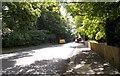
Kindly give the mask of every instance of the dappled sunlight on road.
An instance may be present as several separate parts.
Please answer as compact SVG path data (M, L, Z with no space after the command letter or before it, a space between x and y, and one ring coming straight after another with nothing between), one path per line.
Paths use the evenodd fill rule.
M33 53L29 53L29 55L32 55L30 57L26 57L15 59L16 63L15 65L30 65L31 63L35 63L33 62L40 60L38 61L43 60L48 60L56 58L63 59L67 59L74 55L75 55L79 52L78 51L74 51L75 48L70 48L72 47L76 47L81 45L83 44L73 43L70 43L66 44L61 45L63 46L49 47L40 49L32 50ZM79 51L81 49L82 52L83 49L88 50L88 48L84 48L79 48Z
M95 53L91 51L84 51L81 53L79 53L71 58L71 62L69 64L68 70L64 73L65 75L68 74L120 74L117 70L118 69L113 68L110 64L98 55Z
M18 66L10 67L4 70L3 73L4 74L58 74L59 73L60 74L66 71L66 69L68 65L67 66L68 62L67 60L57 59L53 59L51 60L46 60L36 61L33 63L29 65L23 66Z
M0 55L0 57L2 60L2 66L3 71L2 71L5 75L5 73L10 74L45 74L65 74L63 75L70 74L107 74L109 73L116 74L119 72L115 69L108 63L103 59L100 58L96 53L92 52L90 48L88 48L82 44L72 42L70 43L54 45L42 48L36 47L38 48L33 49L29 48L31 49L25 51L13 53L8 54L4 54Z
M12 53L10 54L6 54L0 55L0 59L4 58L4 59L9 57L17 55L17 53Z
M72 55L75 51L75 47L79 46L82 44L74 43L69 43L65 44L53 45L45 48L41 48L31 49L27 51L13 53L9 54L5 54L0 57L3 59L3 73L19 73L17 74L22 73L33 73L37 74L37 73L41 74L45 74L49 73L47 74L56 73L54 72L59 73L57 72L61 73L66 71L69 61L71 61L68 59L74 55ZM11 63L8 65L6 64Z
M73 50L72 48L68 48L58 47L49 47L51 48L46 48L35 50L31 50L35 52L31 55L33 56L21 58L17 59L15 59L16 63L15 65L30 65L31 63L35 63L33 62L40 60L38 61L43 60L49 60L55 58L65 59L69 58L71 53Z
M69 58L78 53L74 50L74 49L79 46L82 46L82 44L80 44L72 42L73 43L62 44L54 45L43 48L30 49L25 51L13 53L8 54L4 54L0 55L0 59L1 57L2 61L4 64L2 64L3 67L1 68L8 70L6 69L10 70L8 69L19 66L20 67L30 66L31 64L35 64L36 61L41 61L46 60L50 61L49 60L53 62L57 60L56 59L64 60L68 60L69 62ZM9 63L11 64L8 64Z

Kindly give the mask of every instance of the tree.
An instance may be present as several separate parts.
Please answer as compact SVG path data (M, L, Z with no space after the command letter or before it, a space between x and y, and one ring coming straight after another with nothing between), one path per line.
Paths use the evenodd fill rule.
M2 4L3 8L2 10L3 14L2 13L3 17L3 26L2 24L3 29L2 27L3 33L2 35L3 39L3 47L6 46L11 46L24 45L29 44L29 43L31 39L30 34L29 36L29 31L32 30L34 30L36 27L36 21L37 19L40 15L40 11L37 6L37 4L28 2L3 2L3 6Z
M2 34L3 40L3 44L2 42L3 47L21 46L26 45L38 45L44 43L54 42L58 42L59 38L64 38L68 41L70 41L70 37L71 35L69 31L67 30L66 29L67 25L61 17L59 10L59 3L55 2L3 2L3 10L2 8L3 14L3 29L2 27L3 32Z
M44 8L43 6L41 9L43 10L40 17L38 18L37 25L39 30L43 30L41 29L48 30L50 32L51 36L49 37L52 39L49 39L53 42L59 42L57 41L61 38L64 38L68 41L70 41L71 35L69 30L67 30L67 26L68 28L67 24L61 16L59 10L60 7L58 5L60 4L56 3L53 5L48 5L50 6L46 5L48 3L43 3ZM57 8L56 10L54 9Z
M79 32L83 32L91 39L99 40L103 39L107 39L107 41L112 41L110 40L109 40L111 36L106 36L108 35L105 31L107 30L108 33L111 31L111 32L115 34L112 34L117 38L114 39L118 38L117 36L119 35L114 33L116 32L112 32L112 31L108 29L106 29L106 23L107 24L110 22L106 20L108 20L108 19L116 22L114 23L118 25L116 26L117 28L113 30L118 32L120 31L118 31L120 27L119 26L119 21L114 21L117 20L118 20L120 13L119 14L120 10L119 11L120 7L120 3L118 2L98 2L86 3L82 2L84 3L70 3L66 6L66 10L73 16L74 19L76 15L77 16L82 16L80 17L84 16L82 24L84 25L79 27L76 30ZM77 22L78 24L81 23L81 19L79 23L79 21ZM107 26L108 28L109 26L109 25ZM119 45L116 43L115 43L115 44ZM113 42L108 42L111 43ZM114 26L113 24L112 26ZM110 28L112 29L112 27Z

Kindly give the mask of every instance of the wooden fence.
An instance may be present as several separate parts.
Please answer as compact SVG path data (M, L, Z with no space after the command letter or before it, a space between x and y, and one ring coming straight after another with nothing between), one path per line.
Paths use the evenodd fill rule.
M108 62L120 71L120 48L115 47L111 46L104 45L102 44L98 44L87 42L85 42L86 45L91 48L91 50L96 52L97 53L101 56L105 58Z

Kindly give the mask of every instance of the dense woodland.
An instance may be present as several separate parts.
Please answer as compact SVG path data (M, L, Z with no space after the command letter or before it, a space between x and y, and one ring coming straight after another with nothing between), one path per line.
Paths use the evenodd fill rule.
M64 38L66 41L67 42L71 41L73 37L73 33L71 32L72 28L72 24L67 20L67 18L62 16L59 10L60 10L60 4L62 3L54 2L3 2L2 5L2 32L2 43L3 47L21 46L26 45L37 45L45 43L58 43L59 39ZM64 7L67 11L72 17L74 22L73 21L75 28L74 35L76 35L80 34L81 36L84 35L85 35L86 40L95 40L99 42L107 42L108 45L111 45L120 47L120 33L119 35L120 29L120 3L118 2L89 2L91 3L86 2L83 2L79 3L64 3L66 4Z
M62 38L64 38L68 43L71 39L71 33L68 25L67 24L66 20L62 18L62 17L59 11L60 8L59 3L53 2L38 2L40 3L32 2L34 3L26 2L6 2L2 4L3 8L3 27L2 28L3 34L2 33L3 39L3 47L21 46L26 45L37 45L47 43L58 43L58 40ZM9 10L6 10L7 9Z

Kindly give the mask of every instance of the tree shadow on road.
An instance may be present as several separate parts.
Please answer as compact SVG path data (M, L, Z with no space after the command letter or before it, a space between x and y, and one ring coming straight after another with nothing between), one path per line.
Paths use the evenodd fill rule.
M69 63L69 59L64 59L66 60L60 59L53 59L49 60L46 60L36 61L32 64L24 66L18 66L10 67L6 69L3 71L3 75L6 74L25 74L23 75L32 74L41 74L45 75L45 74L49 75L54 74L52 75L56 74L60 74L64 73L67 69L68 63Z
M82 52L72 57L71 58L71 59L74 58L74 60L70 62L68 70L64 73L65 75L69 74L73 74L71 75L76 74L76 75L79 74L119 74L119 72L105 60L102 58L97 54L92 51L82 51Z
M69 49L64 49L65 46L65 48L74 48L75 54L71 57L67 59L57 58L50 59L52 58L44 59L44 57L41 61L39 58L43 56L40 56L40 53L44 51L44 52L46 53L43 55L48 55L46 54L51 52L46 52L45 51L48 50L43 48L41 50L39 49L33 50L35 49L28 49L33 51L27 51L16 53L9 57L3 57L6 59L3 59L3 63L2 65L4 66L2 71L3 75L6 74L24 74L24 75L28 74L32 74L53 75L60 74L62 75L73 74L71 75L76 74L74 75L81 74L118 74L118 71L114 68L107 62L97 54L92 51L90 51L90 49L85 46L81 44L82 45L77 45L73 46L73 44L69 44L71 45L59 45L63 47L63 51L61 54L65 53L65 51L64 50L68 50L69 52ZM16 61L13 60L18 59L18 62L20 62L19 59L20 58L22 63L22 59L24 59L25 63L27 63L27 57L31 57L28 59L32 60L32 61L33 63L28 64L30 65L15 65ZM56 52L55 51L58 50L60 48L54 49L49 49L50 51L55 50L54 52L54 54L50 54L50 56L55 54L55 56L59 55L61 53ZM31 59L33 54L36 56L37 55L39 56L37 57L33 57L33 60ZM54 47L59 47L58 45ZM35 60L34 58L35 58L37 59ZM24 58L25 56L25 60ZM35 61L33 61L34 59Z

